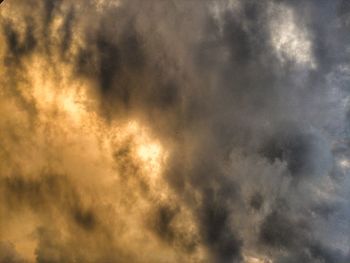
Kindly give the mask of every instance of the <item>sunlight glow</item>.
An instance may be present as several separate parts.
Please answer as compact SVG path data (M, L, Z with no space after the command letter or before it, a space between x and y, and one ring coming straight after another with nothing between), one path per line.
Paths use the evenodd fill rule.
M341 167L346 168L350 168L350 161L347 159L341 159L339 163Z

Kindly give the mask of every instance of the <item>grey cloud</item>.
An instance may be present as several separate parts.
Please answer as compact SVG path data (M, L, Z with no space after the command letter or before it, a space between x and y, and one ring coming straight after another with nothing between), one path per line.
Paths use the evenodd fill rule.
M146 230L156 236L161 243L178 253L177 246L189 257L203 246L207 254L203 262L243 262L247 253L260 254L276 262L347 262L346 242L334 244L335 239L345 240L349 233L349 224L339 219L349 214L340 201L348 203L346 172L343 177L335 177L334 173L340 173L339 157L348 157L348 142L347 106L342 106L348 95L346 73L339 73L339 65L348 66L348 26L344 21L347 14L345 1L312 1L298 3L294 1L232 1L231 5L222 0L185 2L159 1L151 3L140 1L122 1L119 7L98 8L94 1L83 1L79 4L68 4L64 1L44 1L42 8L27 20L24 33L20 33L10 21L2 20L3 36L6 42L6 57L16 63L5 65L10 72L36 52L52 58L57 45L62 62L72 66L72 74L76 81L87 80L99 106L98 116L108 123L136 116L145 121L155 135L173 146L162 177L180 201L175 206L171 201L153 202L149 186L143 181L139 167L132 158L132 142L126 142L113 153L115 168L125 186L133 180L139 182L129 196L139 195L152 205L151 215L145 219ZM39 181L25 180L23 176L1 179L2 192L6 194L5 201L12 213L22 206L29 207L42 214L50 213L51 203L64 211L67 222L71 222L87 234L101 232L101 243L113 240L108 234L109 225L94 206L82 206L75 182L60 176L41 176ZM315 62L315 68L299 64L285 55L282 62L274 48L270 23L276 14L270 8L281 7L292 12L296 28L303 31L311 44L311 56ZM60 231L46 227L38 231L37 262L73 262L77 260L87 260L89 253L73 240L73 246L81 248L76 254L55 235ZM123 246L117 242L117 246L93 247L92 252L96 253L91 262L126 262L131 259L142 262L142 258L123 251ZM184 229L174 226L184 208L191 210L200 236L184 237ZM59 16L63 21L57 36L53 37L54 21ZM213 15L213 4L218 4L217 14ZM38 24L43 31L34 30ZM85 13L92 18L84 19ZM288 27L282 33L288 34ZM341 81L335 81L342 74Z

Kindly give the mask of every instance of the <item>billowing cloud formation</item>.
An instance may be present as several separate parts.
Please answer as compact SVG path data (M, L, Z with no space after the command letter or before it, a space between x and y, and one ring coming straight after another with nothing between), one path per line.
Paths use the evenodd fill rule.
M349 240L349 172L350 162L349 139L349 32L350 6L347 0L327 1L286 1L260 0L202 1L80 0L75 2L63 0L11 0L1 4L0 63L0 201L0 262L278 262L327 262L345 263L350 261Z

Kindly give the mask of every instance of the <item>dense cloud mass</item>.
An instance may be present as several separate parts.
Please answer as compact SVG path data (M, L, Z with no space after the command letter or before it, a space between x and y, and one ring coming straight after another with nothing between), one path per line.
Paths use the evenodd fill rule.
M350 60L350 2L346 0L317 0L303 1L281 0L157 0L153 1L133 0L6 0L0 7L0 263L112 262L283 263L350 263L350 133Z

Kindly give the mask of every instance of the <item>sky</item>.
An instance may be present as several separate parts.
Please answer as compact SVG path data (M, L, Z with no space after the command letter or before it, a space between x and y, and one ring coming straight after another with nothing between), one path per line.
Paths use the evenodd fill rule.
M0 7L0 263L115 263L298 263L350 263L350 2L346 0L149 0L5 0Z

